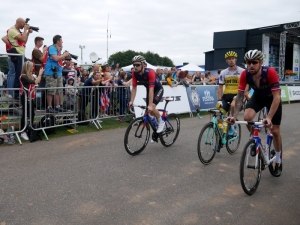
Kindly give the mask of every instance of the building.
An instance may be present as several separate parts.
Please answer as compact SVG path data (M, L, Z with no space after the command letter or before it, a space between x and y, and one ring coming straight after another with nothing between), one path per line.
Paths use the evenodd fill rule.
M242 30L218 32L214 32L213 47L214 50L205 52L205 64L206 70L213 70L225 68L227 67L224 56L227 51L234 51L238 53L237 65L244 65L244 55L248 50L255 49L262 50L264 54L264 64L270 66L274 67L277 71L280 77L284 77L284 71L287 69L293 70L297 75L294 80L299 80L299 69L300 47L300 21L296 22L263 27L247 30Z

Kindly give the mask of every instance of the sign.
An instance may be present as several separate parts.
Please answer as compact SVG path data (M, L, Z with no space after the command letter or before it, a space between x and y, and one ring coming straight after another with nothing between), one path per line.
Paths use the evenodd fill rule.
M265 35L264 33L262 36L262 50L264 57L263 62L264 60L264 65L265 63L268 67L270 63L269 64L269 59L270 43L270 37Z
M300 100L300 86L288 86L287 89L288 87L289 99L290 101L299 100Z
M281 90L281 98L282 102L288 102L289 100L289 95L287 86L280 86Z
M295 77L294 75L294 79L295 81L299 80L299 60L300 50L300 46L298 44L294 44L293 47L293 72L298 74Z
M185 113L190 112L190 109L188 99L186 92L186 88L182 85L177 86L172 88L172 87L165 85L163 86L164 90L163 98L168 97L173 99L173 100L169 102L166 109L168 112L168 114L173 113ZM146 88L142 85L138 85L137 87L137 91L136 96L134 101L134 105L138 105L145 106L147 105L146 100ZM143 116L144 110L138 107L135 107L135 117L139 117ZM156 108L159 109L164 109L165 103L166 102L162 99L160 103L158 104Z
M195 102L193 102L193 93L191 93L191 89L197 88L196 89L196 90L199 96L199 105L200 109L208 109L215 108L216 106L217 100L217 96L218 86L216 85L201 85L199 86L189 86L186 90L188 96L189 96L188 100L190 105L190 109L191 111L195 111L196 110L195 105L194 107Z

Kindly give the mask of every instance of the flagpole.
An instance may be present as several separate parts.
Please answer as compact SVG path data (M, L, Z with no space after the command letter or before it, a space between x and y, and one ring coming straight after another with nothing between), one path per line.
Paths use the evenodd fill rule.
M109 18L109 14L108 14L107 27L107 64L108 62L108 24Z

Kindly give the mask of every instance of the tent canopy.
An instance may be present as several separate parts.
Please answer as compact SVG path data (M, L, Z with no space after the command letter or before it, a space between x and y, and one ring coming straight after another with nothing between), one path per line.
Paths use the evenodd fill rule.
M121 68L125 71L131 71L131 68L134 66L132 64L124 67ZM147 68L149 68L155 70L157 69L157 67L152 65L151 64L147 62Z
M190 63L178 69L182 70L193 71L193 72L195 71L204 72L204 70L195 64L191 63Z

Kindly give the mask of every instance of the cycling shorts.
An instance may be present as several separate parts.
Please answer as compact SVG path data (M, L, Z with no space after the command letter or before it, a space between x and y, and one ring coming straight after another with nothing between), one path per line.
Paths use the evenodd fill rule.
M222 108L227 112L229 111L231 102L232 102L236 95L237 94L223 94L222 99ZM228 103L229 101L229 105Z
M253 109L256 113L263 109L266 106L269 112L273 99L274 98L264 99L263 99L258 96L253 95L247 103L246 105L246 109L249 108ZM280 125L281 124L282 112L282 104L280 101L280 103L277 110L272 119L272 124L276 125Z
M156 88L154 88L153 100L153 104L157 105L161 100L163 96L164 91L163 87L161 88L154 89ZM147 89L146 102L147 107L149 103L149 89Z

